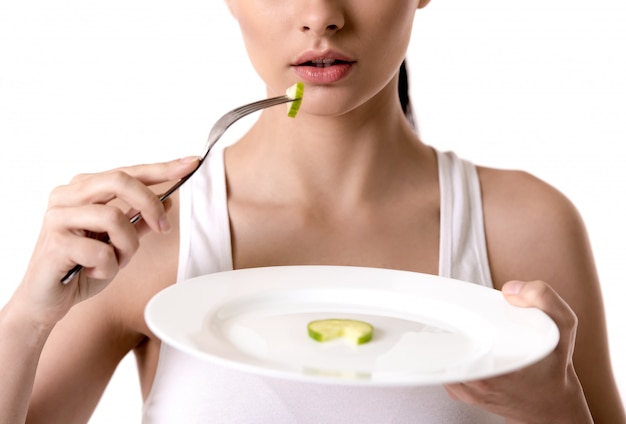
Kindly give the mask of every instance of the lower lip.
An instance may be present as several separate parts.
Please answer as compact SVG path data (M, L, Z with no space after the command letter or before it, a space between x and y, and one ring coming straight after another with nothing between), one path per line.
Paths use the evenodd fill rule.
M326 84L338 82L343 79L349 74L353 67L353 63L341 63L326 67L304 66L295 66L294 68L297 75L304 80L311 83Z

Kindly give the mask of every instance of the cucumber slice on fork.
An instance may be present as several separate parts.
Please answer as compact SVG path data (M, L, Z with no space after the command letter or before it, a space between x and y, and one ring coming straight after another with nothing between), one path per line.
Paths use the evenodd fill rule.
M304 85L301 81L286 89L286 96L295 100L288 104L288 116L294 118L297 114L300 108L302 102L302 98L304 93Z

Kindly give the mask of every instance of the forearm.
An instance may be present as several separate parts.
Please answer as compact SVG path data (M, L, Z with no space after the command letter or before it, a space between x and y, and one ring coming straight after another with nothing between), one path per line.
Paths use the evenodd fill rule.
M0 312L0 361L3 365L0 369L0 416L0 423L4 424L23 423L26 419L37 367L40 355L51 329L41 326L30 320L19 309L15 304L9 302Z

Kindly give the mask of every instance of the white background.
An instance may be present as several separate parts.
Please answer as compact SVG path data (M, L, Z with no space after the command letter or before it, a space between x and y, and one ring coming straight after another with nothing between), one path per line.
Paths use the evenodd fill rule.
M264 97L264 88L247 61L235 23L221 0L111 0L104 2L80 0L0 0L0 179L3 192L0 213L0 304L4 304L19 282L35 240L50 189L69 180L76 173L97 171L122 165L163 160L201 152L207 132L217 116L237 105ZM436 0L417 15L414 37L409 54L413 96L423 140L443 150L451 149L479 164L527 170L555 185L576 203L587 223L603 284L615 370L622 393L626 393L626 316L623 305L626 294L622 266L625 260L626 156L622 149L626 139L626 11L623 0L478 1L458 0ZM132 357L123 362L93 419L92 423L139 422L141 403Z

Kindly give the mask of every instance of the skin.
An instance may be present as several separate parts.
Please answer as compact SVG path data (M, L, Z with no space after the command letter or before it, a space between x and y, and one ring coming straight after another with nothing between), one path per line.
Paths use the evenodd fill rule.
M419 140L405 119L397 101L397 70L405 54L415 10L429 3L403 0L373 1L363 8L363 0L326 1L232 0L227 3L241 27L251 61L268 86L268 94L281 93L296 80L291 64L305 50L332 47L352 56L357 62L350 76L336 84L309 87L297 120L286 119L283 108L266 109L248 134L225 152L234 268L269 265L314 264L362 265L437 273L439 244L439 190L436 157L432 149ZM0 361L11 366L0 369L0 422L51 422L80 423L88 420L117 364L129 352L135 352L144 398L150 392L161 343L144 324L143 309L152 295L175 282L178 250L178 197L161 206L155 195L198 165L193 158L180 161L124 168L103 173L81 176L52 192L41 232L23 281L0 313ZM507 376L446 386L451 397L508 417L509 423L591 423L625 423L626 419L612 376L600 288L585 228L574 206L554 188L527 173L480 167L488 251L494 284L514 306L541 308L554 319L562 335L557 349L541 362ZM77 279L65 287L58 281L76 262L86 266ZM86 231L108 232L111 245L85 237ZM139 210L145 219L133 228L126 219Z

